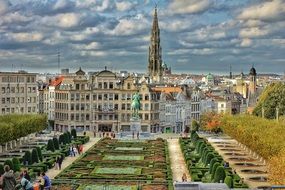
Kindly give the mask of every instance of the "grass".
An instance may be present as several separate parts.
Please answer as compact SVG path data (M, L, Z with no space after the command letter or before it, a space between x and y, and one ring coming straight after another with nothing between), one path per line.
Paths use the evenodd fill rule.
M131 161L129 160L133 161L144 160L144 156L130 155L132 156L124 155L105 155L103 158L103 160L122 160Z
M133 185L133 186L117 185L82 185L76 190L104 190L102 189L111 190L137 190L137 187Z
M116 147L115 150L131 151L141 151L144 149L141 147Z
M124 167L120 168L112 168L100 167L96 167L92 172L91 174L117 174L128 175L132 174L133 176L133 174L137 175L141 174L141 170L143 169L139 168L135 168L129 167L122 168Z

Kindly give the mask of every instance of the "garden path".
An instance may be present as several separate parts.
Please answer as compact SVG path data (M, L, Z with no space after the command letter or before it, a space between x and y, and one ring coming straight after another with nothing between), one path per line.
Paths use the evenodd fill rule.
M58 175L60 172L71 164L77 159L81 156L77 154L75 157L69 157L71 156L66 157L63 161L61 170L57 170L56 167L52 167L54 168L48 170L46 173L46 174L50 179L54 179L54 177ZM87 151L89 149L101 139L99 138L95 138L91 137L89 142L83 145L83 153Z
M181 150L178 139L167 139L169 151L170 156L171 166L173 177L173 181L176 181L181 182L183 173L185 173L187 177L187 181L190 181L191 179L185 162L184 157Z

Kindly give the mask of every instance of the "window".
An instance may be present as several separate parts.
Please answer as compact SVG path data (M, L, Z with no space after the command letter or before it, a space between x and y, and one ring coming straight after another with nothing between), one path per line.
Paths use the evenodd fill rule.
M118 104L115 104L114 107L115 110L118 110Z
M144 106L144 110L149 110L149 104L147 102Z
M131 104L128 103L127 106L127 110L131 110Z
M117 100L118 100L118 94L115 94L115 95L114 99Z
M145 114L145 120L149 120L149 114Z
M224 104L221 104L221 108L224 108Z
M127 83L127 89L131 89L131 84L129 83Z
M71 97L71 101L73 101L75 96L72 92Z
M98 84L98 88L101 89L102 89L102 82L99 82Z
M79 100L80 98L80 94L78 93L76 93L76 100Z
M93 100L97 100L97 94L93 94Z
M120 105L123 107L120 109L125 110L126 106L125 108L125 104Z
M114 98L114 94L109 94L109 100L113 100Z
M76 110L79 110L80 103L79 105L77 102L76 106Z
M2 104L5 104L5 98L2 98Z
M131 100L131 94L127 94L127 100Z
M108 100L108 94L104 94L104 100Z
M112 89L113 89L113 82L110 82L109 84L109 88Z
M104 82L104 89L107 89L108 87L108 83L106 82Z
M86 100L89 100L90 99L90 95L88 94L86 94Z
M71 119L72 122L74 119L74 114L72 112L71 116L70 120Z
M71 110L74 110L74 104L71 104Z
M98 100L102 100L102 94L98 94Z
M80 85L78 84L76 84L76 90L79 90Z
M145 95L145 100L149 100L149 95Z
M90 118L89 114L86 114L86 120L88 121Z
M2 87L2 94L6 93L5 92L5 87Z
M125 100L126 98L126 94L122 94L122 98L120 99Z

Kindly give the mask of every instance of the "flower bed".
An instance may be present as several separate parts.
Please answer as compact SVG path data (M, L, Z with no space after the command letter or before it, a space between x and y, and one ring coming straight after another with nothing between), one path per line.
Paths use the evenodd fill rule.
M167 143L162 139L142 141L123 141L107 138L103 138L98 143L85 153L81 157L59 174L53 184L60 185L61 181L72 180L73 183L79 184L78 190L87 189L93 190L102 189L102 185L108 184L108 189L131 189L129 190L138 189L148 189L148 187L157 186L156 190L172 189L172 178L169 158L168 155Z

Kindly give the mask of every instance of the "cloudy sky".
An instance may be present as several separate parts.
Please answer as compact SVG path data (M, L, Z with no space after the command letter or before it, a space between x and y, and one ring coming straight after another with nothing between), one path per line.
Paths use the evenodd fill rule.
M60 50L61 56L61 68L69 68L73 71L80 66L86 71L102 69L106 66L110 69L115 70L146 71L147 65L149 38L151 28L154 5L158 3L158 14L161 33L161 42L164 62L172 67L173 72L204 73L210 72L217 73L227 73L231 64L234 72L243 71L247 73L251 66L255 66L258 72L283 73L285 66L285 0L155 0L38 0L0 0L0 71L15 71L21 69L40 72L57 72L57 51Z

